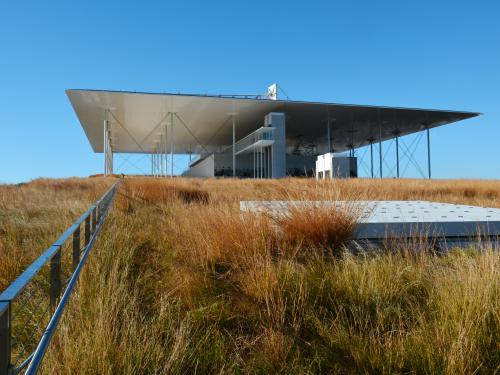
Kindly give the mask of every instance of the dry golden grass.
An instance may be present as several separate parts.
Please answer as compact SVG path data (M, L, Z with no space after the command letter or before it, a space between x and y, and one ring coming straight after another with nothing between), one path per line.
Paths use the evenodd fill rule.
M289 373L304 374L311 373L493 373L500 370L500 253L492 250L455 250L441 256L402 248L356 255L341 251L342 244L352 231L356 212L321 209L309 214L294 212L278 220L261 215L239 213L239 200L282 199L312 200L381 199L421 199L499 207L498 194L500 183L491 181L356 180L322 181L287 179L278 181L169 179L134 178L124 180L114 207L85 269L79 284L45 360L44 372L52 374Z
M71 223L87 210L90 205L111 183L109 179L100 178L92 179L78 179L38 179L20 186L8 185L0 185L0 290L2 290L51 244L56 240Z

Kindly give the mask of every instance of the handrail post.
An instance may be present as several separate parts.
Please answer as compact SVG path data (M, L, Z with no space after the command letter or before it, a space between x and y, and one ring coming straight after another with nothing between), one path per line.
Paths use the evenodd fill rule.
M73 267L73 271L77 266L80 260L80 251L81 247L80 246L81 242L80 237L80 224L73 234L73 261L72 265Z
M11 368L11 362L10 364L11 356L11 313L10 302L0 302L0 375L8 375Z
M89 244L90 238L90 232L91 222L90 224L91 217L89 213L89 216L86 217L85 222L85 247Z
M50 306L54 308L57 304L58 299L60 295L61 289L61 246L58 250L54 255L51 260L50 277Z
M96 208L95 207L92 211L92 232L93 234L96 228L97 222Z

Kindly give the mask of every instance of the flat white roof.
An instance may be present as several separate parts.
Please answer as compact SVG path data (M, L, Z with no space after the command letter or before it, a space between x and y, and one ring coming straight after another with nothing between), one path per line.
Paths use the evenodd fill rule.
M354 234L354 239L383 239L393 237L414 237L424 234L430 237L447 238L460 238L475 237L479 234L483 236L500 236L500 208L486 208L474 206L425 201L323 201L240 201L240 209L244 211L266 213L273 215L285 215L291 207L305 210L317 207L334 206L359 216L359 222Z
M479 113L434 110L399 108L308 102L175 94L126 92L93 90L71 90L66 92L92 147L95 152L103 152L103 124L106 110L109 110L112 147L114 152L133 153L152 152L166 128L170 131L171 113L175 113L173 134L175 153L201 153L217 151L222 146L230 145L232 140L232 114L235 114L237 141L263 125L264 116L270 112L284 112L286 116L286 127L287 145L291 148L299 142L312 143L318 147L327 146L327 124L330 119L332 145L337 153L349 149L351 144L354 148L365 145L381 136L382 140L394 138L395 134L403 135L473 117ZM166 135L170 144L170 132Z

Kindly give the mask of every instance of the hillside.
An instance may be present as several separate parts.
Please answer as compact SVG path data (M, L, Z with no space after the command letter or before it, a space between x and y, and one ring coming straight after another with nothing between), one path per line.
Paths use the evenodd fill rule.
M242 215L239 210L239 200L278 199L323 200L386 199L430 200L500 207L500 183L489 181L364 180L322 181L291 179L266 181L126 178L120 187L115 204L87 264L44 363L45 374L196 373L444 373L493 373L500 369L500 253L492 249L456 249L440 256L422 240L409 244L394 243L379 251L354 255L344 250L343 244L355 225L355 212L339 215L325 209L302 215L297 212L278 224L266 216ZM20 187L0 186L0 281L3 288L111 183L111 179L39 180Z

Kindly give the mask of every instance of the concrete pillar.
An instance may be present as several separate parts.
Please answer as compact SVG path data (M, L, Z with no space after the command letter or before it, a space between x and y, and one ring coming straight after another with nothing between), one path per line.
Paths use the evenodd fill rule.
M286 133L285 114L283 113L272 112L265 116L264 126L275 127L273 134L274 142L272 149L272 164L271 168L272 172L272 178L282 178L286 177Z

